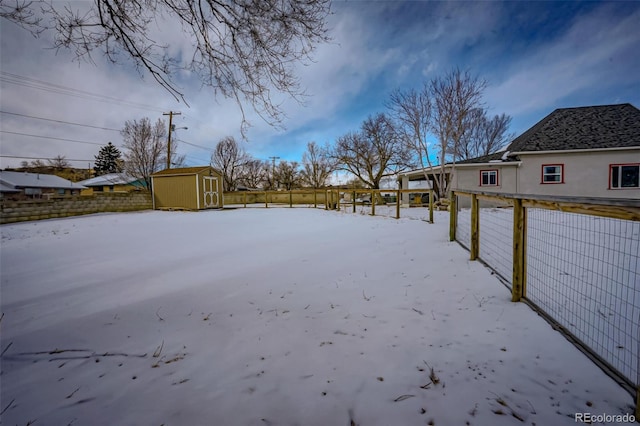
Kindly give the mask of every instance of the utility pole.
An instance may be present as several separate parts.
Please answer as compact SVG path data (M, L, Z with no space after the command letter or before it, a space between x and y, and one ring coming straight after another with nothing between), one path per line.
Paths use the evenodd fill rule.
M166 168L169 169L171 168L171 137L173 125L172 126L172 121L173 115L182 115L180 114L182 113L178 112L169 111L168 113L163 113L164 116L168 115L169 117L169 129L168 134L167 149L167 153Z
M277 156L270 156L272 157L268 157L272 160L272 174L273 184L275 184L275 161L281 157Z

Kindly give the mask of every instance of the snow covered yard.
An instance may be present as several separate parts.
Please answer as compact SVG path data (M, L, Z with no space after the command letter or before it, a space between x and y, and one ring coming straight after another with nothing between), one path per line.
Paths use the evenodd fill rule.
M468 253L456 243L448 242L448 213L436 212L435 223L308 209L271 208L197 212L152 212L98 215L2 226L1 267L1 400L2 424L183 425L434 425L574 424L574 412L617 415L633 412L633 398L524 304L511 304L509 291L481 264L468 261ZM423 209L404 209L405 213L425 215Z

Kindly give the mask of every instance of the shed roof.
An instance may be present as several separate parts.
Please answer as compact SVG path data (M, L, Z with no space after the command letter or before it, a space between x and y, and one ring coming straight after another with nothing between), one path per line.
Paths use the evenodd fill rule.
M85 189L86 187L80 184L72 182L55 175L32 173L9 171L0 171L0 182L14 189L29 188L43 188L66 189Z
M155 173L151 176L161 176L182 175L187 175L196 174L205 170L210 170L208 169L215 170L210 166L195 166L193 167L176 168L170 169L166 169Z
M624 148L629 147L640 147L640 110L629 103L623 104L556 109L524 133L512 141L507 150L513 152L526 152L589 149Z

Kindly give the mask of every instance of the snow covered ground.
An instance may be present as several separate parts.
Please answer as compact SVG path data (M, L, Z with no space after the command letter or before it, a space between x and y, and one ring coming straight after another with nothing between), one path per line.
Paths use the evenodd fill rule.
M272 208L197 212L150 212L96 215L2 226L1 265L1 424L90 425L450 425L573 424L576 411L611 415L633 413L633 398L524 304L511 304L509 291L480 263L468 261L468 252L448 239L448 213L436 212L434 225L407 216L427 217L426 209L403 209L401 220L304 208Z

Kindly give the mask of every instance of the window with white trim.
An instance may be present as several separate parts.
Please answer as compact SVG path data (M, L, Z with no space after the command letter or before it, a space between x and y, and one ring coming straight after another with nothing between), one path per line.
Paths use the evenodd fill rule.
M480 186L497 186L498 184L498 171L496 170L482 170L480 173Z
M563 176L563 164L556 164L554 165L542 165L542 183L564 183Z
M613 189L636 188L640 188L640 164L622 164L620 165L610 165L610 188Z

